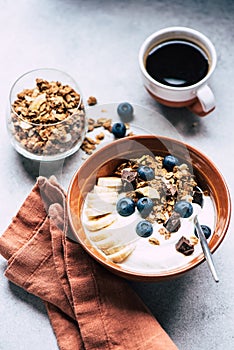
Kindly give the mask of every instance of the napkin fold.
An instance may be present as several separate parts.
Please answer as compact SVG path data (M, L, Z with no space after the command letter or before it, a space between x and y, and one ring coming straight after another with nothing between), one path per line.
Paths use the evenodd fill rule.
M105 350L176 350L177 348L170 338L126 281L108 271L91 258L80 245L67 237L70 229L66 215L66 195L54 176L48 178L39 177L36 184L7 229L0 238L0 253L8 262L5 274L9 280L31 293L41 298L44 302L60 349L65 350L98 349Z

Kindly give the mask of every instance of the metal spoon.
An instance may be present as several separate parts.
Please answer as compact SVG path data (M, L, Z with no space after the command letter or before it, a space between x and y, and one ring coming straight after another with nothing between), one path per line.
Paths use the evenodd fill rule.
M214 264L211 252L205 236L201 227L198 220L197 215L195 215L194 220L194 224L197 231L202 248L204 255L208 264L210 270L212 274L215 281L215 282L219 282L219 280ZM203 207L203 200L201 200L201 202L196 201L196 203ZM196 190L202 194L202 190L198 187L196 185Z

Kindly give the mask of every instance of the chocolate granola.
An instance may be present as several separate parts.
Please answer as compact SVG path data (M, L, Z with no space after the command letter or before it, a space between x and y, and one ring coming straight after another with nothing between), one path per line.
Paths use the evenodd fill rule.
M174 166L173 171L167 171L163 166L163 156L144 155L140 158L131 159L121 164L115 171L115 175L121 176L123 185L122 190L126 192L125 195L131 198L136 202L142 197L148 197L153 201L154 205L152 210L146 219L153 224L154 223L163 224L164 227L160 229L160 234L164 236L165 239L169 239L172 233L178 231L180 227L180 215L173 211L176 202L182 200L192 202L194 188L197 184L195 178L188 165L184 163ZM148 166L154 170L155 176L152 180L146 181L142 180L137 174L137 170L141 165Z

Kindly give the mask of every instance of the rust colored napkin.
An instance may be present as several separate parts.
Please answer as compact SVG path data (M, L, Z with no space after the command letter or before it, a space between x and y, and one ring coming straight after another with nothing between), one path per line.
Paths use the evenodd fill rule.
M49 317L57 339L58 345L61 350L101 349L116 350L176 350L177 348L169 337L125 280L111 273L97 263L84 251L80 245L67 238L65 234L69 228L67 223L65 193L54 177L47 179L43 177L39 177L36 184L5 232L0 238L0 253L9 261L5 274L9 280L33 294L41 298L45 303Z

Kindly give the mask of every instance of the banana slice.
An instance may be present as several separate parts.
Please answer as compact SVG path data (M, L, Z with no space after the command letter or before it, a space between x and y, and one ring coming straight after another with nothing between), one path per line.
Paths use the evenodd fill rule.
M111 255L120 251L127 246L135 246L136 242L136 240L132 242L119 244L119 245L108 248L105 248L101 250L107 255Z
M116 245L116 240L112 236L108 236L107 238L100 241L95 242L95 244L99 249L103 250L115 247ZM119 245L119 241L117 244L118 245Z
M118 214L117 217L116 221L112 224L105 228L98 231L101 235L103 231L108 237L110 237L113 242L113 247L115 247L128 244L134 241L139 237L136 233L134 228L135 228L137 224L140 220L140 218L138 219L132 220L128 225L124 224L126 225L121 224Z
M119 263L126 259L132 252L135 248L135 232L131 229L133 224L132 220L126 225L118 225L118 216L116 213L116 204L119 195L118 193L122 186L121 178L113 176L114 177L99 177L97 183L94 187L93 191L87 194L86 201L84 225L89 231L87 236L91 242L99 249L111 260L114 262Z
M87 201L87 208L93 208L100 211L106 210L108 212L113 212L115 210L116 206L114 203L108 203L103 201L97 200L89 200L91 201Z
M101 229L99 232L100 238L102 237L106 237L103 239L98 239L95 244L96 244L99 249L103 250L110 249L116 249L114 250L118 251L119 247L128 245L135 241L135 236L130 238L130 237L127 238L122 236L120 231L118 235L114 234L111 233L111 229L109 231L109 227L111 228L112 224L111 226L110 224L108 228L103 230Z
M109 193L116 192L116 188L114 187L109 187L97 185L95 185L93 189L93 192L96 193Z
M117 192L109 192L95 193L91 192L87 194L87 198L86 196L88 202L92 202L96 200L103 201L109 203L115 204L117 202L117 198L118 198Z
M96 217L92 219L89 219L84 221L84 224L87 229L91 231L96 231L108 226L112 224L116 219L116 215L110 214L108 214L100 217Z
M115 188L116 190L120 190L122 187L122 183L121 178L112 176L114 177L100 177L99 176L97 185L99 186L110 187L111 188Z
M89 237L91 241L96 242L97 242L107 239L109 235L104 231L100 232L98 229L98 231L92 232L89 233Z
M131 244L124 247L120 250L112 254L107 256L112 262L116 263L120 263L124 261L133 251L135 249L135 245L133 244Z
M109 210L107 209L109 208L104 208L103 210L99 209L91 208L86 208L84 211L85 215L90 219L94 219L96 217L102 216L108 214L109 214L113 211Z

